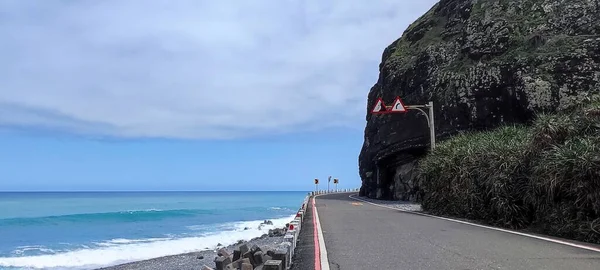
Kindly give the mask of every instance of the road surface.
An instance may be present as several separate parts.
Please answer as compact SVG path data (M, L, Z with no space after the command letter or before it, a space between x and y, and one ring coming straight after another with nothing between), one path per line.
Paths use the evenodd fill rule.
M399 269L509 269L513 270L524 269L564 269L573 270L587 269L600 270L600 252L592 251L551 242L454 222L380 207L351 199L348 193L323 195L316 197L316 205L331 270ZM314 259L310 252L306 252L306 245L310 245L309 239L314 236L311 229L299 240L304 241L304 262L307 263ZM314 263L296 269L314 269ZM299 253L297 260L302 260L303 256Z

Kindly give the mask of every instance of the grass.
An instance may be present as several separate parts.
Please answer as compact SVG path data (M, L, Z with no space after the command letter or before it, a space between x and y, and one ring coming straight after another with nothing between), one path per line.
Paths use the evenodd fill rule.
M436 149L420 162L419 175L423 192L423 209L434 214L467 218L484 222L493 225L515 229L529 229L542 233L600 244L600 102L596 101L561 113L540 115L532 126L505 126L491 131L476 133L463 133L438 145Z

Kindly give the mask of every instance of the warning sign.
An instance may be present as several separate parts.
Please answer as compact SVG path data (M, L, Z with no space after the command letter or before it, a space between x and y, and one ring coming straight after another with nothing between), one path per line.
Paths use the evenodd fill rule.
M371 113L375 114L379 114L384 113L388 110L387 109L382 99L380 98L378 98L374 107Z
M390 112L395 113L405 113L407 110L400 97L396 97L391 109Z
M319 182L319 180L318 179L314 179L315 184L318 184Z

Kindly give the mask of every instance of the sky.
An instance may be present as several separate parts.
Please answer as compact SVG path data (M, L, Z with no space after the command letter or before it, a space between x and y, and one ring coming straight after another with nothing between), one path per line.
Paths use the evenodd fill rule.
M99 1L47 0L1 0L0 5L0 183L0 191L231 190L313 190L315 177L325 183L328 176L341 179L339 188L359 188L358 155L362 146L368 91L376 81L383 50L401 35L406 27L436 4L434 0L258 0L254 1L210 0L109 0Z

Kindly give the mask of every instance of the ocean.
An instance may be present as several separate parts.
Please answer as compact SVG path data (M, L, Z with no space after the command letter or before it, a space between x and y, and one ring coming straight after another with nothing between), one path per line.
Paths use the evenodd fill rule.
M273 227L281 227L292 220L308 192L43 192L37 193L0 193L0 269L87 269L104 266L214 248L219 244L226 245L260 236ZM273 221L274 225L258 229L258 225L267 219Z

